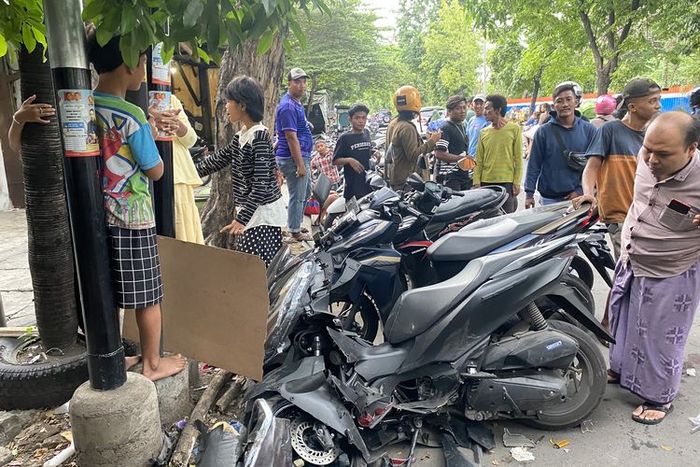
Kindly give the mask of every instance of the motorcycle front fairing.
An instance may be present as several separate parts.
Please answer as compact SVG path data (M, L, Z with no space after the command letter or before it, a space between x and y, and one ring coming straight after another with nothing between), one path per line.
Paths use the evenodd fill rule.
M350 413L345 407L333 394L327 380L324 356L312 356L295 361L288 361L281 367L268 373L261 382L251 388L245 398L250 401L265 394L274 393L278 394L298 408L342 435L347 437L349 442L360 452L366 461L370 461L371 454L355 423L354 419Z

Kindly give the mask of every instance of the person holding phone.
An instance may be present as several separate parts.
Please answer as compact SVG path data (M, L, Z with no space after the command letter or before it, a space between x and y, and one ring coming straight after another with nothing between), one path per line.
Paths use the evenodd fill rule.
M659 424L673 409L672 403L679 391L686 343L700 302L700 157L698 150L700 135L700 122L683 112L667 112L654 119L647 130L638 156L632 203L622 229L621 252L609 301L610 325L616 343L610 345L610 361L609 382L618 384L641 398L644 402L631 413L633 420L645 424Z

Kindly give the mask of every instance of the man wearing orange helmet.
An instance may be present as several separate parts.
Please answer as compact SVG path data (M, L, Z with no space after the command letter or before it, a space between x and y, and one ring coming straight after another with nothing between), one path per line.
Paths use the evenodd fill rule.
M386 135L386 150L385 165L386 175L392 188L396 190L403 190L409 175L416 171L418 159L420 155L433 151L435 145L442 135L442 131L438 131L429 135L428 140L424 144L415 126L412 122L418 114L422 105L420 95L417 89L412 86L402 86L396 91L393 101L398 114L389 124Z

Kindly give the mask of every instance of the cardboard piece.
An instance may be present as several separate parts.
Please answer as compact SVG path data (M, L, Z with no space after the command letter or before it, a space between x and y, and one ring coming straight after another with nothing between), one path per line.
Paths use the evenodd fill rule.
M163 349L183 355L257 380L261 380L269 302L264 263L256 256L214 247L200 245L159 236L158 243L164 287L164 300L162 304L163 322ZM123 336L138 342L138 332L133 311L125 311Z

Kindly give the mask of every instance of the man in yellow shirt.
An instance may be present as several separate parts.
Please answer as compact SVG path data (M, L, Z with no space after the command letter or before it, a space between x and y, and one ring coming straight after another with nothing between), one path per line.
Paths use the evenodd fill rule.
M522 175L522 130L517 123L507 121L505 117L507 104L506 98L501 95L488 95L484 109L484 115L491 124L480 132L476 155L476 165L473 178L475 188L492 185L503 186L510 195L503 207L507 213L513 213L517 208L517 196L520 192Z

